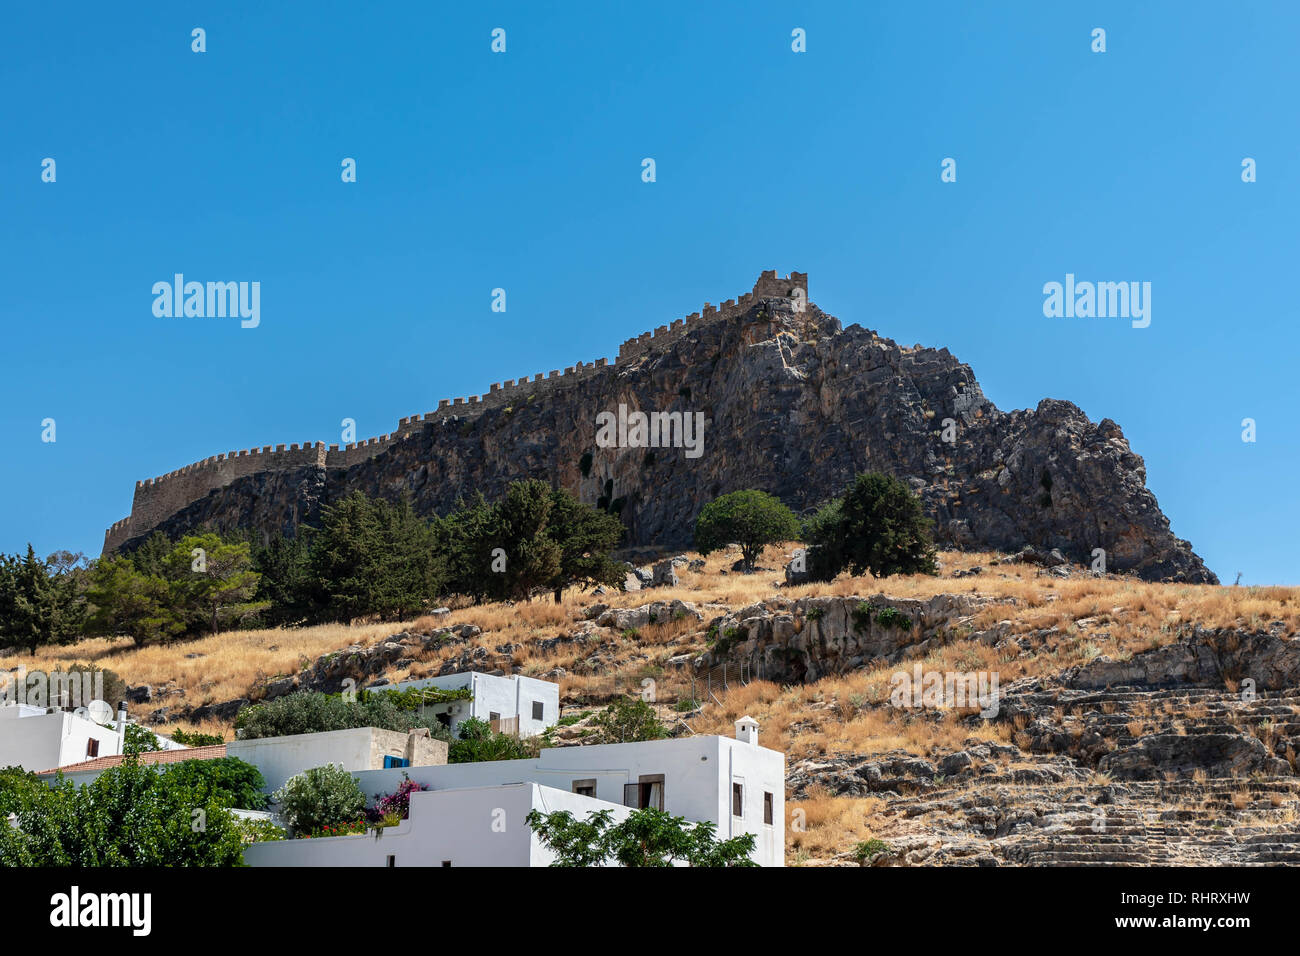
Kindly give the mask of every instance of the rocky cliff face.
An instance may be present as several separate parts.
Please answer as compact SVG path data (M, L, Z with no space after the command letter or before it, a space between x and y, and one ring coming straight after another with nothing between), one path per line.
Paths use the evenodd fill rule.
M909 349L856 325L843 328L838 320L793 298L757 298L748 310L696 327L665 347L540 395L464 417L448 413L426 422L373 458L346 469L312 468L245 476L193 502L160 523L157 529L173 535L201 526L293 533L299 523L315 521L321 506L355 489L392 498L408 493L421 513L446 512L460 496L480 489L491 498L513 480L535 476L565 487L593 504L611 481L612 497L622 499L630 546L686 547L701 506L720 493L753 486L777 495L796 511L806 511L840 492L857 471L877 470L900 476L922 497L941 545L1011 550L1026 544L1058 549L1078 561L1090 560L1094 549L1105 549L1108 570L1128 570L1150 580L1218 583L1186 541L1176 538L1145 483L1144 466L1113 421L1092 422L1070 402L1046 399L1035 409L1002 413L985 398L971 370L944 349ZM688 459L683 448L597 447L597 414L617 411L622 403L630 411L704 413L704 452Z

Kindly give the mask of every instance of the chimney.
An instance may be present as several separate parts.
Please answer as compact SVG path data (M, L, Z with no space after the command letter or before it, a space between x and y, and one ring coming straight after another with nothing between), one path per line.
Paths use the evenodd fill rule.
M754 746L758 746L758 736L759 724L751 717L746 715L735 722L735 736L738 741Z
M117 716L117 732L124 735L127 722L127 705L125 700L120 701Z

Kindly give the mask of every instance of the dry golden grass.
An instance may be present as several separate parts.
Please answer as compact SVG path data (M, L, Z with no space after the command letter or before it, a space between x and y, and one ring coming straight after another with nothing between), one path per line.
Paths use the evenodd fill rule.
M35 656L0 658L0 668L54 669L79 660L112 668L129 683L154 686L157 706L196 706L248 695L268 679L294 673L319 656L353 643L368 645L400 631L424 632L465 622L484 631L472 644L431 649L407 668L384 675L394 679L428 676L469 647L515 644L511 661L533 677L562 667L561 696L570 704L634 691L642 679L655 679L661 700L689 694L689 671L667 666L668 658L705 651L704 625L691 620L657 623L630 635L601 630L597 641L540 651L536 642L573 633L583 610L598 601L621 608L674 599L739 608L778 597L871 595L923 599L942 593L974 593L992 600L972 618L976 631L1003 625L1012 633L1049 632L1035 652L1014 658L974 640L956 640L919 659L924 670L997 672L1002 686L1021 677L1051 674L1104 653L1119 660L1175 639L1180 622L1243 627L1281 621L1292 634L1300 627L1300 589L1147 584L1127 577L1041 578L1035 565L993 564L996 554L943 552L941 576L898 576L883 580L843 577L832 582L777 589L780 572L730 573L735 552L711 553L699 572L680 567L678 587L597 596L570 591L559 605L550 599L455 608L446 618L425 617L414 621L229 632L183 644L138 649L126 641L90 640L68 648L41 648ZM732 733L732 721L746 713L761 721L764 742L797 757L840 751L871 754L897 748L925 754L937 747L959 746L970 733L955 712L917 713L873 706L887 701L894 666L878 666L790 689L763 682L734 688L690 721L696 733ZM795 546L768 548L759 565L780 569ZM982 726L976 734L1001 742L1015 738L1015 730L1000 723ZM983 566L979 575L953 580L952 572ZM601 655L599 668L581 666L594 653Z
M861 841L871 839L878 824L876 816L884 808L884 801L877 798L835 797L823 790L813 789L805 798L787 800L786 850L795 865L805 857L825 857L850 849Z

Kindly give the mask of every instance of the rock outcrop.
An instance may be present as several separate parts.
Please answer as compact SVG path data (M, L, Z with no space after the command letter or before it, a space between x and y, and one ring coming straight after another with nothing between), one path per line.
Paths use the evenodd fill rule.
M586 502L621 499L629 546L686 547L700 508L718 494L751 486L767 490L802 512L838 494L858 471L879 470L904 478L922 499L941 545L1014 551L1028 545L1086 563L1097 548L1104 549L1108 570L1133 572L1146 579L1218 583L1186 541L1176 538L1145 482L1145 467L1113 420L1094 423L1071 402L1045 398L1036 409L1002 412L985 398L972 371L944 349L904 347L856 324L846 327L798 295L759 297L760 285L746 303L649 342L647 346L549 387L521 382L509 404L456 405L407 423L369 457L343 467L305 466L239 476L157 519L134 516L112 530L112 542L129 549L155 529L176 536L202 526L292 534L300 523L316 521L321 506L354 490L393 499L406 493L420 513L444 513L471 488L497 497L512 480L535 477L570 489ZM600 447L596 442L598 413L628 411L703 413L703 452L690 458L685 448Z

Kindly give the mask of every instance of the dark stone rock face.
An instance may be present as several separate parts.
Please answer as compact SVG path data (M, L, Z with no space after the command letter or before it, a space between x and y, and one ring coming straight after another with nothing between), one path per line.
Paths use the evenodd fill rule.
M908 349L854 324L846 328L810 303L803 312L794 298L764 298L742 313L695 327L669 345L528 400L429 420L372 458L345 469L312 467L244 476L192 503L157 525L171 536L202 526L289 533L318 518L320 506L355 490L392 499L408 494L419 513L446 513L460 496L481 490L491 499L515 479L542 478L594 504L612 480L612 498L622 498L628 546L688 547L700 508L718 494L754 486L776 495L799 513L841 492L857 471L878 470L904 478L923 500L941 547L1016 550L1028 544L1087 564L1101 547L1109 571L1130 571L1147 580L1218 583L1187 541L1175 537L1146 484L1144 464L1112 420L1094 424L1071 402L1045 398L1036 409L1001 412L985 398L970 368L943 349ZM619 411L704 413L703 454L688 458L684 448L602 448L597 445L597 414Z

